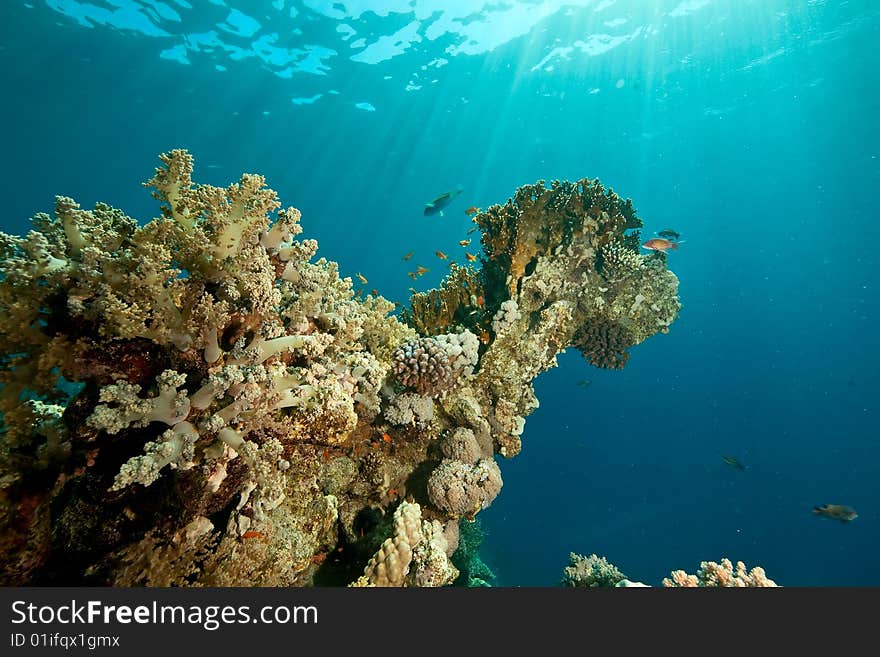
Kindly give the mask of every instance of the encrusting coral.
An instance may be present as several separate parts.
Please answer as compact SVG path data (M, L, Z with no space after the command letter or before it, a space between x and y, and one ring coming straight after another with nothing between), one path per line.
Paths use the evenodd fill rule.
M571 345L601 366L623 365L625 349L667 329L678 313L677 280L661 258L625 254L640 223L631 205L593 180L525 186L505 206L495 205L476 216L485 252L482 269L454 268L441 290L417 296L401 322L383 296L357 296L334 262L318 258L316 241L300 238L300 212L282 206L261 176L247 174L226 189L192 183L193 159L177 149L161 156L162 164L147 185L161 204L162 216L143 225L104 203L86 211L69 198L57 197L54 215L38 214L24 238L0 233L0 579L3 584L221 585L306 585L314 583L435 586L451 583L458 574L448 557L456 548L459 517L474 518L501 490L501 471L494 457L517 454L527 415L537 407L531 381Z

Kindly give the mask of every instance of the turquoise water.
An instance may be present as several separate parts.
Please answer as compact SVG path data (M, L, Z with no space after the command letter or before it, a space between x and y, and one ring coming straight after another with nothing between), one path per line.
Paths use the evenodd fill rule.
M624 372L595 370L573 350L535 383L541 407L528 419L521 456L501 463L506 486L494 505L482 514L485 558L505 586L555 584L571 551L603 554L631 578L655 584L671 570L726 556L764 567L777 583L791 585L880 585L880 433L877 428L880 360L877 244L880 240L880 95L878 89L880 6L869 0L577 0L554 2L455 0L250 1L238 0L8 0L0 8L5 99L0 108L5 154L0 164L5 194L0 230L21 233L32 213L50 210L55 193L71 196L87 207L100 199L144 220L156 215L156 205L139 183L151 176L157 153L182 146L196 155L196 180L224 186L245 171L263 173L285 203L302 209L305 236L319 240L319 254L340 262L344 276L361 272L385 297L406 302L412 263L429 267L418 289L436 286L446 270L433 251L457 253L470 223L465 208L505 201L519 185L542 179L596 177L634 201L648 234L672 226L686 242L668 260L681 281L682 314L670 331L635 348ZM860 516L847 525L812 515L813 505L851 504ZM424 217L424 203L459 185L464 191L441 216ZM720 455L731 454L748 466L743 472L724 464Z

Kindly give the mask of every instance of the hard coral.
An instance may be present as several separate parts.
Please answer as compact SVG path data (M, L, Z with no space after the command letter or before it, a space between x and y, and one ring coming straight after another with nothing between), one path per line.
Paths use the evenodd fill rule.
M56 199L54 216L37 215L26 237L0 236L0 583L299 586L319 581L350 582L387 535L386 508L418 516L420 538L409 541L409 568L399 540L375 560L366 581L424 585L446 584L456 575L447 558L455 545L454 517L472 516L493 501L503 484L494 453L510 458L520 452L527 416L539 405L531 382L573 344L621 366L625 348L667 331L678 313L677 280L658 256L630 261L628 275L609 274L618 246L632 248L632 229L641 225L631 205L593 179L524 186L503 206L493 206L476 217L486 254L483 270L453 267L441 289L415 296L406 324L392 314L395 305L379 296L358 297L335 263L319 257L315 240L298 240L300 213L281 206L261 176L247 174L225 188L194 184L190 153L177 149L161 156L162 164L148 184L162 204L162 217L143 225L102 203L87 211L65 196ZM598 342L586 327L603 327Z
M450 389L455 382L454 369L446 350L443 345L433 338L421 338L400 346L392 355L392 371L400 383L415 390L419 395L434 397L438 396Z
M608 588L617 586L620 581L625 580L625 575L605 558L593 554L585 556L572 552L569 557L570 563L564 570L563 574L562 585L568 587L585 587L589 588L598 587Z
M737 561L735 570L730 559L724 558L720 563L712 562L702 562L696 575L690 575L682 570L673 571L669 578L664 578L662 582L664 587L776 587L777 585L774 581L767 578L763 568L757 566L748 571L743 561Z
M631 332L619 322L613 322L603 318L594 318L584 323L576 333L573 339L573 344L591 364L597 367L608 369L623 369L629 357L627 349L635 343Z

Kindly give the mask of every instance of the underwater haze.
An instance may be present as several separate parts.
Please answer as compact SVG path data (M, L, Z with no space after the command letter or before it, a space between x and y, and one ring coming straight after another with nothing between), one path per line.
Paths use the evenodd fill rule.
M134 0L7 0L1 5L4 96L0 116L5 146L3 232L25 234L31 215L51 210L55 194L73 197L85 208L103 200L143 222L157 216L157 203L143 187L161 152L184 147L194 155L198 180L223 187L245 171L262 174L283 201L302 210L304 232L347 277L360 273L386 298L407 304L411 288L437 287L448 269L435 250L464 262L463 240L473 225L465 209L502 203L527 182L597 178L636 205L647 239L668 228L680 234L680 247L667 253L669 269L679 277L682 312L669 331L633 348L625 370L599 370L570 348L534 385L541 407L527 418L521 455L499 461L505 482L500 496L478 517L484 533L482 556L502 586L557 586L570 552L604 555L631 579L655 585L674 568L695 572L701 562L726 557L760 567L778 584L792 586L880 586L880 494L878 245L880 241L880 50L880 4L871 0ZM852 506L859 516L848 523L812 512L825 503ZM425 204L444 192L462 189L441 214L424 215ZM407 274L418 264L430 270L414 282Z

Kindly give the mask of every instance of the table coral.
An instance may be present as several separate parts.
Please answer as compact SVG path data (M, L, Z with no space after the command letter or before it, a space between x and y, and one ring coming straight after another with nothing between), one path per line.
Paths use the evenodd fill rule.
M457 521L488 506L502 487L497 457L517 455L524 437L525 419L538 405L531 382L572 345L601 366L624 365L626 349L668 329L678 314L677 281L662 257L638 256L636 232L641 224L631 204L594 180L527 184L507 202L476 214L485 253L482 269L453 267L440 289L414 296L411 310L395 316L393 303L377 295L360 296L335 262L317 257L317 242L300 238L300 212L282 204L260 175L248 174L226 187L195 184L191 154L179 149L165 154L147 185L160 203L161 216L143 225L104 203L86 210L67 197L56 197L54 215L38 214L24 238L0 233L0 582L4 584L218 585L308 585L316 582L351 583L363 572L368 584L444 585L458 575L447 556L455 549ZM407 552L395 528L391 518L415 514Z

